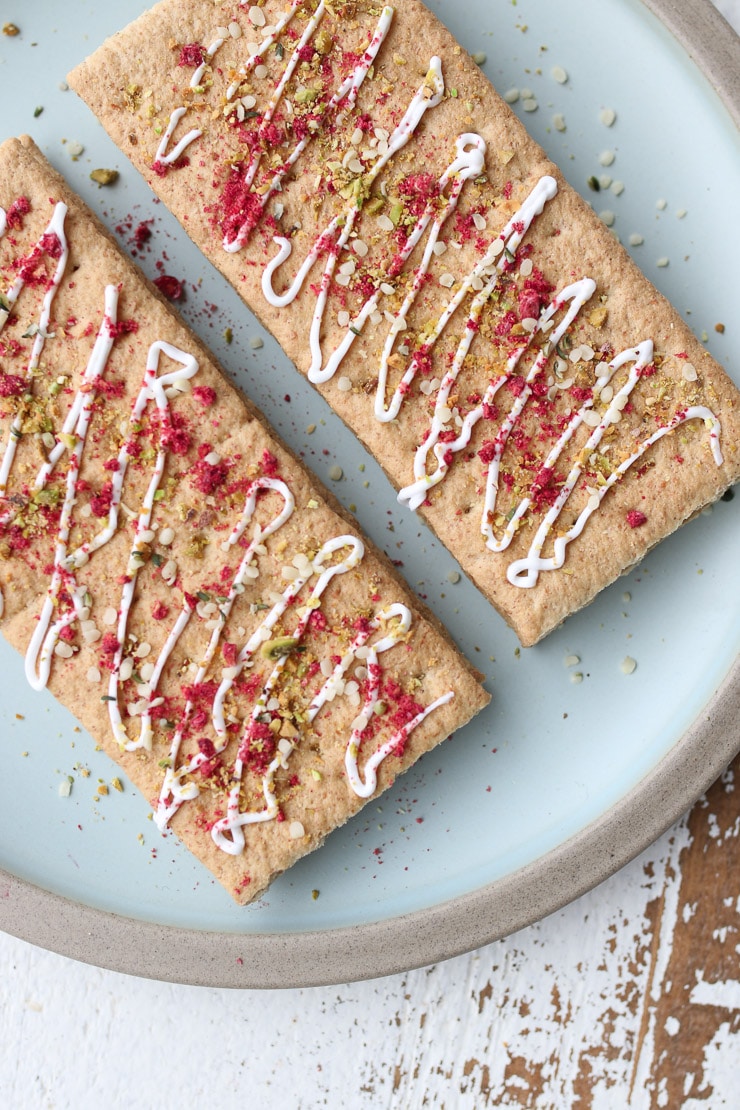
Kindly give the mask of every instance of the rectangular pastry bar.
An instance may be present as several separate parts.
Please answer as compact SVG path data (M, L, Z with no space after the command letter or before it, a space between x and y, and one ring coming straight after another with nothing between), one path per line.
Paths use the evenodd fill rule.
M572 190L450 34L417 0L382 7L369 0L268 0L253 5L196 0L164 0L80 64L68 79L195 241L384 467L405 504L422 515L527 646L555 627L704 505L716 499L740 474L738 392L667 302L658 294L591 209Z
M25 655L25 673L33 688L49 687L144 792L161 830L170 825L240 903L252 900L279 873L313 848L425 752L467 721L489 701L473 671L379 555L220 373L206 352L48 165L28 138L0 146L0 409L4 441L0 461L0 579L5 637Z

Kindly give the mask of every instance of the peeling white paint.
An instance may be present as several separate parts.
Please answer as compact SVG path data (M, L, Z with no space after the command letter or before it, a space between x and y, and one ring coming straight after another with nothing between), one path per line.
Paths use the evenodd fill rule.
M665 985L664 980L672 950L672 940L679 914L680 871L679 858L681 850L689 845L690 839L685 822L677 827L672 853L664 862L664 883L662 887L662 901L659 925L659 939L649 987L651 1004L647 1009L647 1028L642 1044L638 1046L639 1053L630 1094L635 1090L650 1090L652 1065L654 1060L656 1009Z
M690 998L691 1004L719 1007L740 1011L740 981L727 981L709 982L700 977L691 991ZM737 1058L738 1069L740 1073L740 1054Z
M738 1061L740 1061L740 1031L733 1031L729 1023L725 1022L721 1024L704 1051L704 1065L700 1087L711 1092L711 1101L704 1098L692 1098L685 1101L681 1110L720 1110L735 1110L738 1106Z
M352 1110L482 1110L507 1105L535 1110L573 1110L584 1075L589 1077L592 1110L641 1109L666 1097L654 1083L656 1006L670 986L665 980L673 926L679 917L680 855L691 839L682 822L649 851L585 898L513 937L447 963L373 982L308 990L264 992L211 990L153 983L74 964L6 937L0 937L0 1029L5 1061L17 1061L10 1076L0 1063L0 1086L13 1108L74 1105L83 1110L109 1100L110 1075L121 1076L121 1046L137 1066L127 1072L126 1107L147 1108L162 1083L161 1060L167 1059L169 1105L187 1105L195 1086L211 1105L235 1106L234 1092L245 1087L263 1110L284 1110L286 1092L298 1092L290 1110L336 1107L338 1091ZM736 1052L738 1041L726 1038L707 1050L706 1075L718 1075L728 1048ZM699 1004L716 985L699 980L693 987ZM657 947L649 913L659 914ZM28 1046L45 1046L30 1059ZM28 1010L29 996L42 1008ZM71 1054L70 1020L76 1032Z

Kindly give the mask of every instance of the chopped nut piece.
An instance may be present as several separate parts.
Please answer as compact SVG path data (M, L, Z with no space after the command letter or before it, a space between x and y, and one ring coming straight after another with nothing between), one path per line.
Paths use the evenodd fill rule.
M92 171L89 176L91 180L95 181L98 185L103 186L114 184L118 180L119 174L119 170L99 168Z
M284 656L288 655L298 647L298 640L293 637L285 636L269 640L261 645L260 652L263 657L271 661L275 661Z

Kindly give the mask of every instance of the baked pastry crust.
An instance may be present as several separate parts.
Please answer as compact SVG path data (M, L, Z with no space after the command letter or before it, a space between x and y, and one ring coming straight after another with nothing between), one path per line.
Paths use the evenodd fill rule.
M209 355L42 157L29 138L0 145L0 403L5 437L0 466L0 584L4 608L2 632L26 658L26 674L33 687L48 686L120 765L153 807L156 824L173 829L240 903L248 902L420 757L483 707L489 697L445 633L351 520L266 427L258 413L221 374Z
M420 513L526 645L534 643L641 558L651 547L725 490L739 475L738 390L527 133L466 53L419 0L398 0L390 9L362 0L337 4L303 0L215 9L210 0L164 0L80 64L68 79L195 241L384 467L404 502Z

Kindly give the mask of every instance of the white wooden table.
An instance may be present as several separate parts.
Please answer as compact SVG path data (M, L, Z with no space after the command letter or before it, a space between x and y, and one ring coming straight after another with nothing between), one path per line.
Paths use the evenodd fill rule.
M287 991L234 991L160 984L81 965L0 934L0 1105L15 1110L109 1107L232 1107L256 1104L263 1110L333 1107L440 1107L624 1108L740 1108L740 812L735 784L738 762L693 811L632 864L570 907L510 938L441 965L361 984ZM740 0L719 0L718 6L740 29Z

